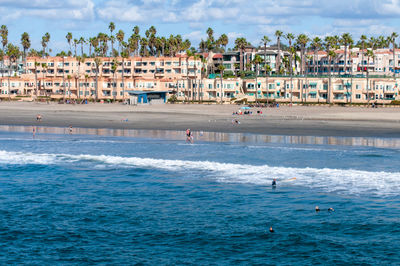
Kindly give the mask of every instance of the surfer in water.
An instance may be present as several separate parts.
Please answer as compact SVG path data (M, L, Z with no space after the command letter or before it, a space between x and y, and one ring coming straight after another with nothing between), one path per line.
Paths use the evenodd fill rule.
M315 210L316 212L320 212L320 208L317 206L316 205Z
M269 230L270 233L274 233L274 231L272 227L270 227Z
M272 183L272 187L276 187L276 179L273 179Z

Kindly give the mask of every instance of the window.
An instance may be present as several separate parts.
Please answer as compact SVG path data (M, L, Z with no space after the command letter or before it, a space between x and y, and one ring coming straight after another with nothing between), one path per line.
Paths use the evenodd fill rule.
M361 99L361 95L360 94L356 94L356 99Z

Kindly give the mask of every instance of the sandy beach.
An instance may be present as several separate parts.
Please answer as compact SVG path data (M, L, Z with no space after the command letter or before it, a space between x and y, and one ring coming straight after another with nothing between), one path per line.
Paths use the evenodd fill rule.
M88 128L141 129L184 130L190 128L195 131L251 133L273 135L314 136L380 137L400 137L400 108L381 108L375 109L363 107L296 106L291 107L285 106L277 108L252 108L253 115L231 115L239 110L241 106L233 105L166 105L130 106L119 104L102 104L72 105L37 103L11 102L0 102L0 125L33 125L66 127L70 126ZM36 121L36 114L41 114L42 118L41 122ZM232 119L237 119L241 124L233 124ZM263 114L256 114L259 109Z

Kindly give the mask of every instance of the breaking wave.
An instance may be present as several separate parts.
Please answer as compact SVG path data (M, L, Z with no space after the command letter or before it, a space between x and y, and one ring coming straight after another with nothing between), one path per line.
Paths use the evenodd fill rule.
M257 165L225 163L206 161L173 160L148 158L80 154L82 155L64 154L30 153L3 151L0 150L0 164L17 165L29 164L48 165L66 164L74 162L88 163L93 167L108 165L111 168L119 167L124 168L130 167L135 168L157 169L169 171L190 172L197 172L205 176L211 177L219 182L236 183L248 183L260 185L270 185L273 178L276 178L279 186L302 186L323 192L336 192L342 194L367 194L381 196L386 196L397 195L400 190L400 172L376 172L348 169L308 168L280 167L265 165Z

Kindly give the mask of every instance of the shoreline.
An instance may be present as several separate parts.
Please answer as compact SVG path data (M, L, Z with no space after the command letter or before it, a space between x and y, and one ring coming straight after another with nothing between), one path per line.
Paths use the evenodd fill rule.
M260 144L275 143L309 145L329 145L352 146L366 146L378 148L383 148L396 149L400 148L400 138L353 137L319 136L295 136L273 135L264 135L249 133L233 133L211 132L204 132L194 131L193 134L195 142L218 142L233 143ZM35 134L32 139L41 139L39 136L53 134L62 137L69 136L73 138L80 135L89 136L115 137L141 139L155 139L177 141L181 141L185 143L186 136L184 131L160 130L146 130L124 129L94 128L74 128L71 134L69 128L61 127L57 127L35 126ZM32 126L14 125L0 125L0 132L21 133L25 133L32 134Z
M59 127L90 128L99 129L163 130L183 131L189 128L193 131L232 133L244 133L264 135L289 136L320 136L400 138L400 108L381 108L377 109L358 107L295 106L291 107L285 106L277 108L252 108L253 115L232 115L232 113L238 111L241 106L233 105L175 105L131 106L115 104L62 105L58 104L29 103L0 103L0 125ZM40 114L43 118L41 122L36 121L36 114ZM233 119L237 119L241 124L232 123ZM256 114L258 110L263 112L259 115Z

